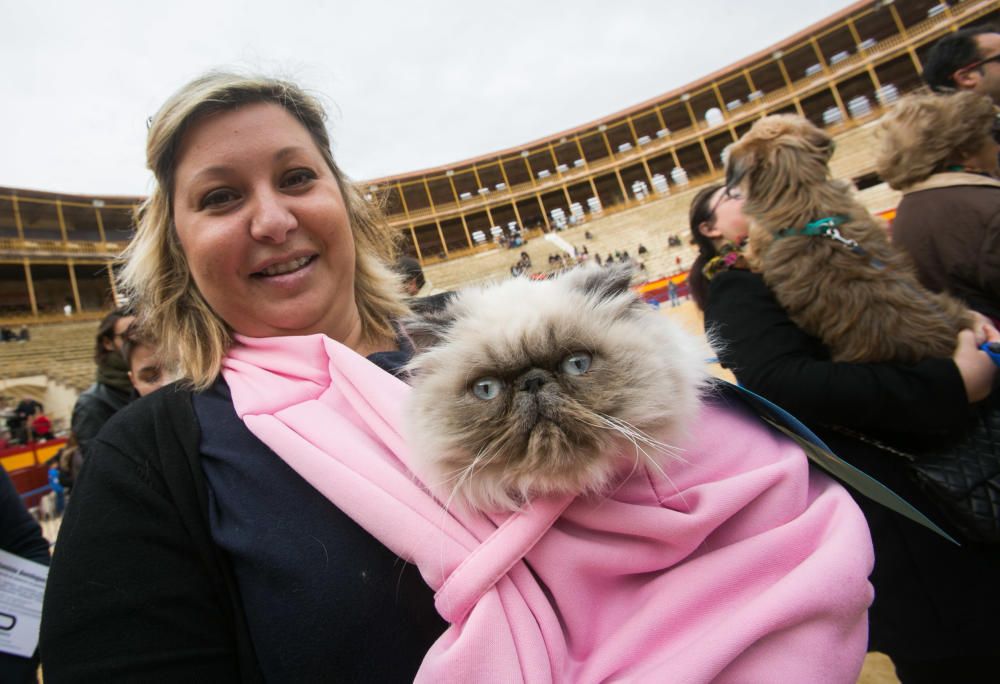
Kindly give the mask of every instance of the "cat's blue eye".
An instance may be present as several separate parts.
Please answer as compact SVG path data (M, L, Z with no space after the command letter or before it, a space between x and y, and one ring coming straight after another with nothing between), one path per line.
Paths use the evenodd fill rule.
M562 361L561 367L564 372L570 375L583 375L590 369L592 362L592 354L585 352L576 352Z
M499 394L502 387L502 381L496 378L490 377L484 377L475 381L472 386L472 394L479 399L487 401L496 398Z

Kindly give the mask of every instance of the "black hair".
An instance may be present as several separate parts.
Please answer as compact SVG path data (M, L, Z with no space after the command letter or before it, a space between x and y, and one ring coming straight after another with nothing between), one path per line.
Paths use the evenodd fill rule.
M126 308L119 308L112 311L103 318L99 325L96 337L94 360L99 366L103 364L109 353L118 353L114 349L110 350L106 349L103 343L106 339L114 346L115 331L114 331L117 321L124 317L133 316L132 312Z
M995 26L987 24L966 28L941 38L928 52L925 58L922 76L926 84L935 92L946 92L957 88L953 78L955 72L981 58L975 38L980 35L1000 32Z
M404 277L406 282L414 280L418 291L423 287L426 281L421 265L417 259L407 256L401 256L396 264L395 271Z
M702 271L707 262L718 254L715 244L713 239L701 232L700 227L702 223L713 221L711 199L716 192L724 187L723 184L711 184L699 190L692 201L689 212L689 221L692 240L698 247L699 253L691 267L688 278L691 293L694 300L699 309L704 310L707 303L708 283Z

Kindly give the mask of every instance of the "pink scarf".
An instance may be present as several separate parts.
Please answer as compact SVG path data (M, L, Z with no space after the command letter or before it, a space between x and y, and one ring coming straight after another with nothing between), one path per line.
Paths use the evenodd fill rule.
M841 486L810 468L800 448L739 409L705 405L685 447L684 460L665 464L669 482L653 468L639 467L607 497L537 501L522 514L486 516L445 509L410 472L410 453L399 431L409 387L352 351L322 335L262 339L240 338L225 360L223 370L237 412L251 431L314 487L400 557L416 565L436 595L436 609L451 624L426 655L416 679L421 682L764 682L856 682L866 647L872 549L864 517Z

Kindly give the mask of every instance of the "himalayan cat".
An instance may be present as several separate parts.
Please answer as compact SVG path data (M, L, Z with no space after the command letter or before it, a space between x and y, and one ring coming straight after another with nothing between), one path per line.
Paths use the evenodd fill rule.
M698 409L701 391L707 382L704 346L640 300L629 288L632 268L577 268L554 280L535 281L519 278L459 292L443 309L414 316L402 324L416 351L409 367L413 387L407 413L409 442L414 448L418 471L431 488L455 502L483 511L515 511L537 496L600 493L610 488L623 470L647 458L655 468L682 435Z

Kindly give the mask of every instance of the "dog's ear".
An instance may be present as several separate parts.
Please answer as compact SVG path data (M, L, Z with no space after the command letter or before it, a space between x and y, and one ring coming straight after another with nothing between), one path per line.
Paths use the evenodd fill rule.
M758 156L751 141L740 141L728 147L728 152L725 171L725 184L727 188L737 188L756 165Z
M818 150L824 157L825 161L829 161L833 154L835 147L833 138L824 130L814 125L810 125L805 137L808 142Z

